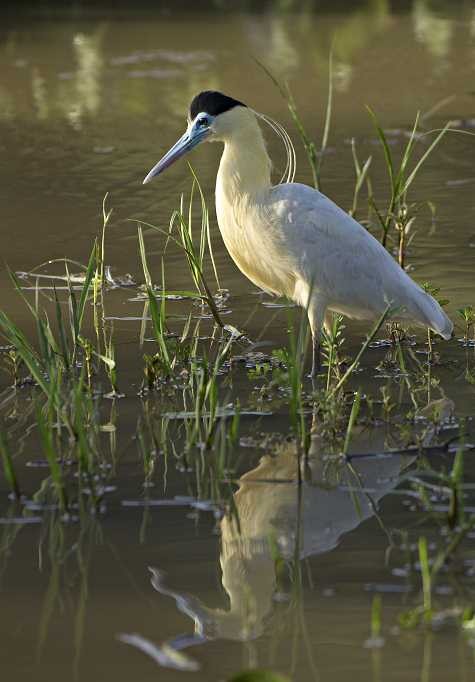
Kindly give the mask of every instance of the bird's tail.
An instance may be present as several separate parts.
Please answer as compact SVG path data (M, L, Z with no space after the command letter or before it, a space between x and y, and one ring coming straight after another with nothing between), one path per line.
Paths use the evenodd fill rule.
M414 317L422 324L441 336L446 340L450 339L453 332L453 323L442 309L439 303L430 295L420 289L420 294L414 303Z

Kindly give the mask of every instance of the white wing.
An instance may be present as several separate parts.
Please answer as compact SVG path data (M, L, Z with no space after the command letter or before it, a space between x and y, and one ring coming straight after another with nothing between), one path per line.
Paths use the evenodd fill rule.
M323 194L305 185L292 183L275 186L267 196L266 205L261 207L266 224L271 226L274 237L285 243L286 252L291 255L292 265L297 276L315 289L316 294L325 300L328 308L355 318L366 319L378 316L389 303L403 309L401 316L428 327L447 338L452 334L452 324L435 300L427 294L412 280L378 241L354 219Z

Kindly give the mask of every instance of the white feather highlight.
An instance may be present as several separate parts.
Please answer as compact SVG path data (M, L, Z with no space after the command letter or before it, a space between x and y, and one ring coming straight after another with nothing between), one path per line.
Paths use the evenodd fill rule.
M265 122L281 140L284 144L286 155L286 164L283 176L281 178L278 184L293 183L295 178L296 170L296 152L292 141L284 126L267 115L252 110L257 117Z

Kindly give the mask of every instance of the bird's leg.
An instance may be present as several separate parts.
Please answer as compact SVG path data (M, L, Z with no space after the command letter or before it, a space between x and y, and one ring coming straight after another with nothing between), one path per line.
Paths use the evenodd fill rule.
M321 350L320 335L316 334L312 336L312 369L311 374L313 380L321 370Z
M321 332L325 317L326 309L325 301L321 298L311 301L308 306L308 315L312 336L312 369L311 374L312 380L314 383L316 377L321 370Z

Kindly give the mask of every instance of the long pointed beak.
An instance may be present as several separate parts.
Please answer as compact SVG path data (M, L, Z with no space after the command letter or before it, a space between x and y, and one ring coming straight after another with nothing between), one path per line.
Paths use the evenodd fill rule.
M209 129L198 129L191 124L182 136L149 172L142 182L146 185L153 178L159 175L176 161L187 153L207 137L209 133Z

